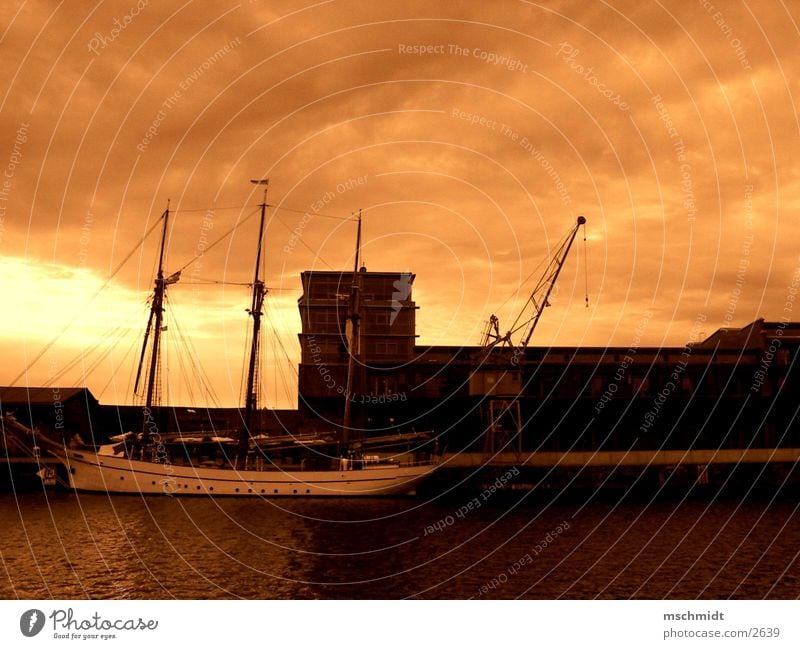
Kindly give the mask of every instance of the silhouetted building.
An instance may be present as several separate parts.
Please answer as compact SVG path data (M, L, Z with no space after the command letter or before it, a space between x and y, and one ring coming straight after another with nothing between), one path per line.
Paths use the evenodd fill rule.
M28 427L35 427L48 436L69 439L77 432L84 436L92 430L92 423L98 413L98 401L86 387L0 387L0 414L13 414L16 420Z
M412 297L413 274L402 272L364 272L358 273L359 297L360 345L349 396L359 419L372 429L391 428L398 413L406 409L398 406L408 399L409 379L412 373L408 366L414 360L416 307ZM311 426L323 430L341 421L347 389L347 372L349 357L350 300L353 286L353 272L307 271L301 274L303 293L298 302L302 325L299 336L302 350L299 376L300 410Z
M503 363L501 354L489 355L476 348L419 347L416 367L418 397L410 401L423 421L438 430L447 431L450 448L485 449L495 426L503 433L489 446L496 450L580 451L594 450L800 447L800 428L796 423L796 404L799 386L797 361L800 342L800 324L757 321L739 329L722 329L700 343L678 347L579 347L528 348L519 364ZM475 390L476 376L493 374L519 390L505 390L499 395ZM499 400L519 406L519 431L506 420L514 412L497 407L492 417L490 406Z
M514 358L510 350L497 349L490 353L478 347L415 346L415 304L410 293L414 277L411 273L361 273L362 348L353 403L357 404L366 429L435 430L449 450L539 451L800 447L800 431L794 420L799 385L795 363L800 345L800 323L756 321L742 328L722 328L701 342L677 347L530 347ZM302 359L299 371L300 414L317 430L332 429L342 418L348 357L347 318L353 273L307 271L302 274L304 295L300 298Z

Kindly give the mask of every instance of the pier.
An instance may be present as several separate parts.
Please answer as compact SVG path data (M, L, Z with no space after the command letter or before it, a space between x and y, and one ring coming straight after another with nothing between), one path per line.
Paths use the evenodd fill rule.
M564 468L597 467L666 467L682 465L708 466L717 465L792 463L800 461L800 448L756 448L752 449L686 450L640 450L624 451L546 452L498 453L493 455L466 452L446 454L442 461L443 467L458 469L485 467L505 468L509 467Z

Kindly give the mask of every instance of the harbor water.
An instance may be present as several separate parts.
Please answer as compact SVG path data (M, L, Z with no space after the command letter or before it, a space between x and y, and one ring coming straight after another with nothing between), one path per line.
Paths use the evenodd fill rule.
M437 498L282 500L103 496L53 492L0 495L2 565L0 597L33 599L128 598L394 598L568 598L797 598L800 594L797 559L800 546L800 519L795 502L764 499L746 501L705 499L640 502L589 501L554 504L519 493L492 497Z

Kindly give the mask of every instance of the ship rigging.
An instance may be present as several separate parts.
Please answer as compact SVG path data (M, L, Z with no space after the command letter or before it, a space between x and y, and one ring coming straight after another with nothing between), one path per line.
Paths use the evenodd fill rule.
M346 395L341 429L335 436L301 435L289 431L288 435L267 437L258 430L258 396L260 389L260 338L265 294L263 246L265 237L268 181L253 181L266 187L261 205L249 315L252 325L242 423L235 439L219 436L160 433L155 411L160 403L160 355L167 287L179 280L181 270L165 277L164 265L170 210L165 209L153 294L135 385L138 390L149 349L149 357L141 433L121 435L111 443L98 448L61 446L51 442L45 446L67 466L70 486L78 490L144 494L256 496L372 496L414 493L416 486L436 469L438 458L432 453L419 450L429 436L428 432L399 437L407 448L399 453L375 453L397 441L386 435L372 439L373 453L367 454L366 439L352 440L349 432L353 427L350 399ZM361 241L361 220L359 214L356 245L356 259L349 302L348 387L356 385L359 347L359 261ZM295 460L298 454L304 455L302 461Z

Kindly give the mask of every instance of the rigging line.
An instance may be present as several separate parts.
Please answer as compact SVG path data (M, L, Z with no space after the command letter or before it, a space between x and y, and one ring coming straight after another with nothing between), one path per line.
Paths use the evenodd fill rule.
M222 285L245 286L249 287L252 286L252 282L232 282L220 280L206 280L202 279L199 281L189 281L187 282L181 281L181 285ZM279 287L265 286L266 290L271 292L276 291L296 291L296 289L284 287Z
M88 365L83 367L82 380L84 384L87 382L88 377L92 375L113 353L116 349L118 344L122 341L126 333L123 331L116 342L102 353L101 355Z
M85 314L86 309L111 282L112 280L122 268L160 223L164 215L162 212L162 216L151 226L95 292L75 313L68 323L52 338L23 370L9 383L9 387L14 386L52 347L81 316Z
M124 394L131 399L132 404L137 405L136 399L137 397L135 390L135 378L137 366L137 355L134 350L132 360L130 364L129 377L126 385ZM138 350L141 354L141 349L138 344L141 344L141 337L140 337L137 345L132 348ZM148 299L144 305L148 307L147 311L150 311L148 303L147 305ZM145 317L144 312L141 317ZM127 359L127 356L123 358Z
M313 250L304 240L302 236L298 236L296 240L298 241L312 253L317 258L326 266L330 269L334 270L333 266L326 261L318 252ZM294 230L288 225L276 214L275 215L276 220L288 230L294 234Z
M308 214L311 216L347 221L355 221L354 217L348 217L322 213L306 210L292 208L280 205L267 203L266 205L268 208L302 214ZM244 209L252 207L260 209L261 203L254 205L246 204L244 205L234 206L199 208L186 208L170 210L170 214L181 213L213 212L225 210Z
M118 325L111 328L98 337L97 341L91 345L82 349L78 354L69 361L57 372L47 379L43 385L46 387L50 387L60 380L83 360L88 356L92 354L105 342L110 338L117 335L122 326Z
M129 346L127 351L123 354L122 360L120 363L121 367L129 357L135 358L134 352L139 342L136 337L131 337L131 343ZM98 399L100 399L113 381L117 378L117 374L114 370L114 365L113 358L112 356L111 361L112 368L109 379L98 394ZM132 376L129 379L126 394L129 395L131 386Z
M272 325L271 325L274 334L278 342L280 349L284 356L284 360L286 363L292 370L295 376L299 376L297 367L296 366L296 361L292 359L283 342L280 337L278 330Z
M177 344L173 346L173 355L177 357L179 374L179 380L182 384L183 390L188 397L189 404L195 402L193 387L189 379L189 376L185 366L182 346L186 345L182 337L181 331L174 314L175 310L171 302L167 299L165 294L165 317L164 321L169 323L177 333L174 337Z
M272 332L273 352L277 372L280 376L284 391L288 401L292 402L294 398L287 380L284 365L288 364L292 370L295 376L298 376L298 372L284 345L281 337L272 318L268 316L267 321ZM279 347L283 354L285 362L278 363L277 347ZM278 404L277 385L275 387L275 403Z
M120 325L111 333L107 337L105 349L96 357L92 360L88 354L84 356L79 356L74 366L80 365L82 369L81 378L83 384L86 384L88 378L95 369L111 354L115 351L117 347L125 338L128 331L124 325ZM91 351L93 352L103 341L101 340Z
M281 364L279 371L280 377L287 403L292 404L295 398L291 389L290 388L289 381L287 380L286 373ZM276 385L275 394L275 409L278 409L278 402L279 404L277 387Z
M296 397L296 381L294 377L290 378L294 388L293 392L287 379L285 364L289 366L296 376L298 372L284 345L283 341L275 325L274 319L269 315L272 308L271 303L266 310L267 314L267 324L272 334L271 337L274 364L273 381L275 393L274 396L274 407L278 408L279 401L277 379L280 378L281 384L287 402L292 404ZM283 353L283 359L279 358L278 349ZM274 299L270 301L274 304Z
M239 402L240 404L245 402L244 396L246 395L248 352L251 345L251 329L247 321L245 328L245 344L242 350L242 359L240 377L240 387ZM244 413L242 408L242 418Z
M81 349L81 351L67 362L60 370L46 381L43 385L48 388L53 385L79 364L83 362L102 345L107 345L113 350L131 329L125 324L111 327L98 336L96 342L87 347ZM108 341L111 339L116 339L111 345Z
M184 359L182 354L178 353L177 358L179 367L180 377L183 383L183 388L188 398L188 402L192 404L196 403L193 387L191 383L189 373L185 365Z
M177 272L181 272L203 256L210 250L225 239L233 232L245 223L255 215L260 213L260 209L256 209L239 222L238 222L216 240L209 245L199 254L194 257L188 262L179 268Z
M211 388L208 384L205 378L203 369L196 357L196 352L193 350L191 342L185 335L182 329L178 328L180 338L180 342L183 346L189 368L193 371L193 377L196 381L201 394L207 406L209 401L215 406L219 404ZM187 387L189 384L190 378L187 373L185 376ZM184 363L180 354L178 357L182 364Z
M307 214L312 217L320 217L334 219L344 221L357 221L357 218L353 217L342 217L342 216L326 214L307 210L302 210L290 208L284 206L269 204L266 206L278 210L287 211L302 214Z
M259 354L258 359L260 366L257 373L258 381L259 399L263 393L263 401L260 401L260 409L268 409L270 401L269 392L270 388L274 389L277 403L277 372L279 371L275 341L272 337L268 336L268 325L262 326L262 332L259 338ZM275 404L273 408L277 408Z
M275 340L287 358L285 363L277 364L277 353L276 356L276 365L278 365L278 371L280 375L285 394L289 403L292 403L296 397L297 388L295 379L298 375L297 369L288 357L282 341L280 339L275 331ZM291 380L294 391L290 390L290 385L286 375L285 365L288 365L292 371L294 375ZM276 389L276 405L277 403L277 387Z
M176 306L174 301L171 297L169 303L170 307L171 319L178 333L179 341L184 345L189 362L192 368L195 372L199 387L204 396L212 402L217 407L219 407L219 400L213 388L209 377L205 369L200 361L200 357L194 344L191 337L187 336L183 327L176 316Z
M198 278L198 281L181 281L181 285L227 285L246 286L250 286L253 284L250 282L235 282L220 280L213 280ZM280 290L285 290L283 289L277 289Z
M230 206L218 207L214 206L206 208L187 208L175 209L170 211L171 214L177 213L204 212L211 212L213 213L217 211L238 209L241 210L249 207L260 208L260 204L254 205L245 204L245 205Z
M268 315L267 321L277 337L278 335L278 331L276 327L275 320ZM267 311L268 313L277 308L276 306L271 306L275 304L275 300L271 298L267 294L268 306ZM294 363L285 348L282 342L282 339L278 338L281 340L281 346L288 362L294 367ZM302 351L298 338L295 336L290 334L291 338L298 344L298 352Z

